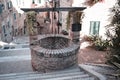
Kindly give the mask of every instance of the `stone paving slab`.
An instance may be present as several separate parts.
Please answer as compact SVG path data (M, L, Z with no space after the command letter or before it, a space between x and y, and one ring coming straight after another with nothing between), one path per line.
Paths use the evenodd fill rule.
M0 59L0 63L5 62L3 63L8 62L10 62L8 63L13 62L20 61L31 60L31 56L29 55L26 55L22 56L14 56L10 57L12 56L5 57L1 57Z
M4 74L0 75L0 80L96 80L94 76L91 76L83 71L82 69L82 71L77 67L76 66L66 69L58 71L48 73L44 73L32 72L26 72L14 73Z

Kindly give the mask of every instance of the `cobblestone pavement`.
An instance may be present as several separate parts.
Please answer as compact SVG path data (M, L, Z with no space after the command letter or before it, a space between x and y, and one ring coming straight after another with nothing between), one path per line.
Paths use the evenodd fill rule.
M90 47L89 46L89 42L81 42L80 48L78 56L78 63L100 63L98 64L103 63L101 64L105 63L106 59L105 58L106 52L104 51L97 51L94 49Z

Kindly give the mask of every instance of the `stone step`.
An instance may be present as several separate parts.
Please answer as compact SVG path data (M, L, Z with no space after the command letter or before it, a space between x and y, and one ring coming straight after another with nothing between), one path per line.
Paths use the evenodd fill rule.
M31 55L18 55L16 56L12 56L4 57L0 57L0 63L3 62L10 62L15 61L13 62L17 61L30 60L31 59Z
M79 77L75 77L77 78L65 79L66 80L97 80L93 77L81 77L83 78Z
M75 73L68 73L58 74L60 73L56 74L50 74L52 75L48 74L50 75L44 74L35 74L21 75L23 76L20 75L16 76L4 77L0 78L0 80L34 80L38 79L43 80L58 80L58 79L62 80L67 79L79 77L80 78L84 77L82 78L86 77L89 78L89 75L88 74L84 74L77 72L73 72Z
M4 50L0 50L0 59L2 57L15 56L26 55L30 55L30 48L17 48L19 49L14 49Z
M22 75L20 76L24 75L35 74L39 74L41 72L24 72L20 73L14 73L6 74L2 74L1 73L0 78L5 77L17 76ZM80 70L75 68L76 69L68 69L56 71L49 73L43 73L46 75L57 74L59 71L59 74L67 73L72 72L80 72ZM83 73L82 71L81 73ZM43 75L42 73L41 75Z
M93 77L86 77L82 76L84 77L78 76L73 76L75 77L66 76L68 77L57 78L47 79L43 79L46 80L97 80Z
M72 75L58 76L49 76L51 77L43 76L45 77L39 76L27 77L21 78L15 79L17 78L13 79L6 79L9 80L67 80L71 79L74 80L76 77L76 80L79 76L80 80L82 79L84 80L88 79L86 80L90 80L88 78L90 77L87 75L80 75L76 74L78 75L74 74L76 75ZM84 78L86 77L86 79ZM94 80L93 78L92 80Z
M89 78L89 75L84 73L84 72L77 69L73 69L71 70L67 70L63 71L65 70L59 71L48 73L42 73L32 72L20 73L8 74L4 74L0 75L0 80L34 80L38 79L43 80L50 80L48 79L53 80L59 80L60 79L61 80L68 79L68 80L72 78L78 78L76 77L82 78L86 78L84 77Z

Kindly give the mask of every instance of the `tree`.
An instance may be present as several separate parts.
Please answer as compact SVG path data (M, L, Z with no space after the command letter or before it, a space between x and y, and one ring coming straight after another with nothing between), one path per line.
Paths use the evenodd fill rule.
M111 18L112 18L110 23L107 27L107 35L110 40L111 44L109 47L110 47L107 58L108 60L107 59L108 62L113 64L120 68L120 0L117 0L116 4L114 6L111 10L111 15L112 13Z
M87 0L83 3L88 6L92 6L97 3L99 2L103 2L105 0Z

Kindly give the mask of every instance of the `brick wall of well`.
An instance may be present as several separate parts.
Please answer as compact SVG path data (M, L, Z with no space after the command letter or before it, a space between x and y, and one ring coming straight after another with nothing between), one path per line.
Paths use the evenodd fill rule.
M33 68L38 71L47 72L51 71L64 69L72 66L77 64L77 54L79 49L79 45L73 44L71 41L71 43L68 41L69 45L66 46L60 49L60 48L53 49L49 48L45 48L45 45L48 46L49 40L47 44L46 40L44 40L41 42L42 39L49 38L47 37L49 36L45 36L43 37L38 41L35 43L41 43L39 44L37 44L33 46L31 46L31 54L32 60L31 60ZM68 38L61 36L60 35L59 38L61 37L62 40L67 39L65 40L70 40ZM43 48L40 44L44 44L44 46ZM52 34L51 36L48 37L54 37ZM55 36L56 37L58 37L58 36L59 35ZM56 45L58 48L57 44L56 42ZM60 45L59 42L58 45ZM45 41L46 43L43 42ZM62 46L62 43L61 44Z

